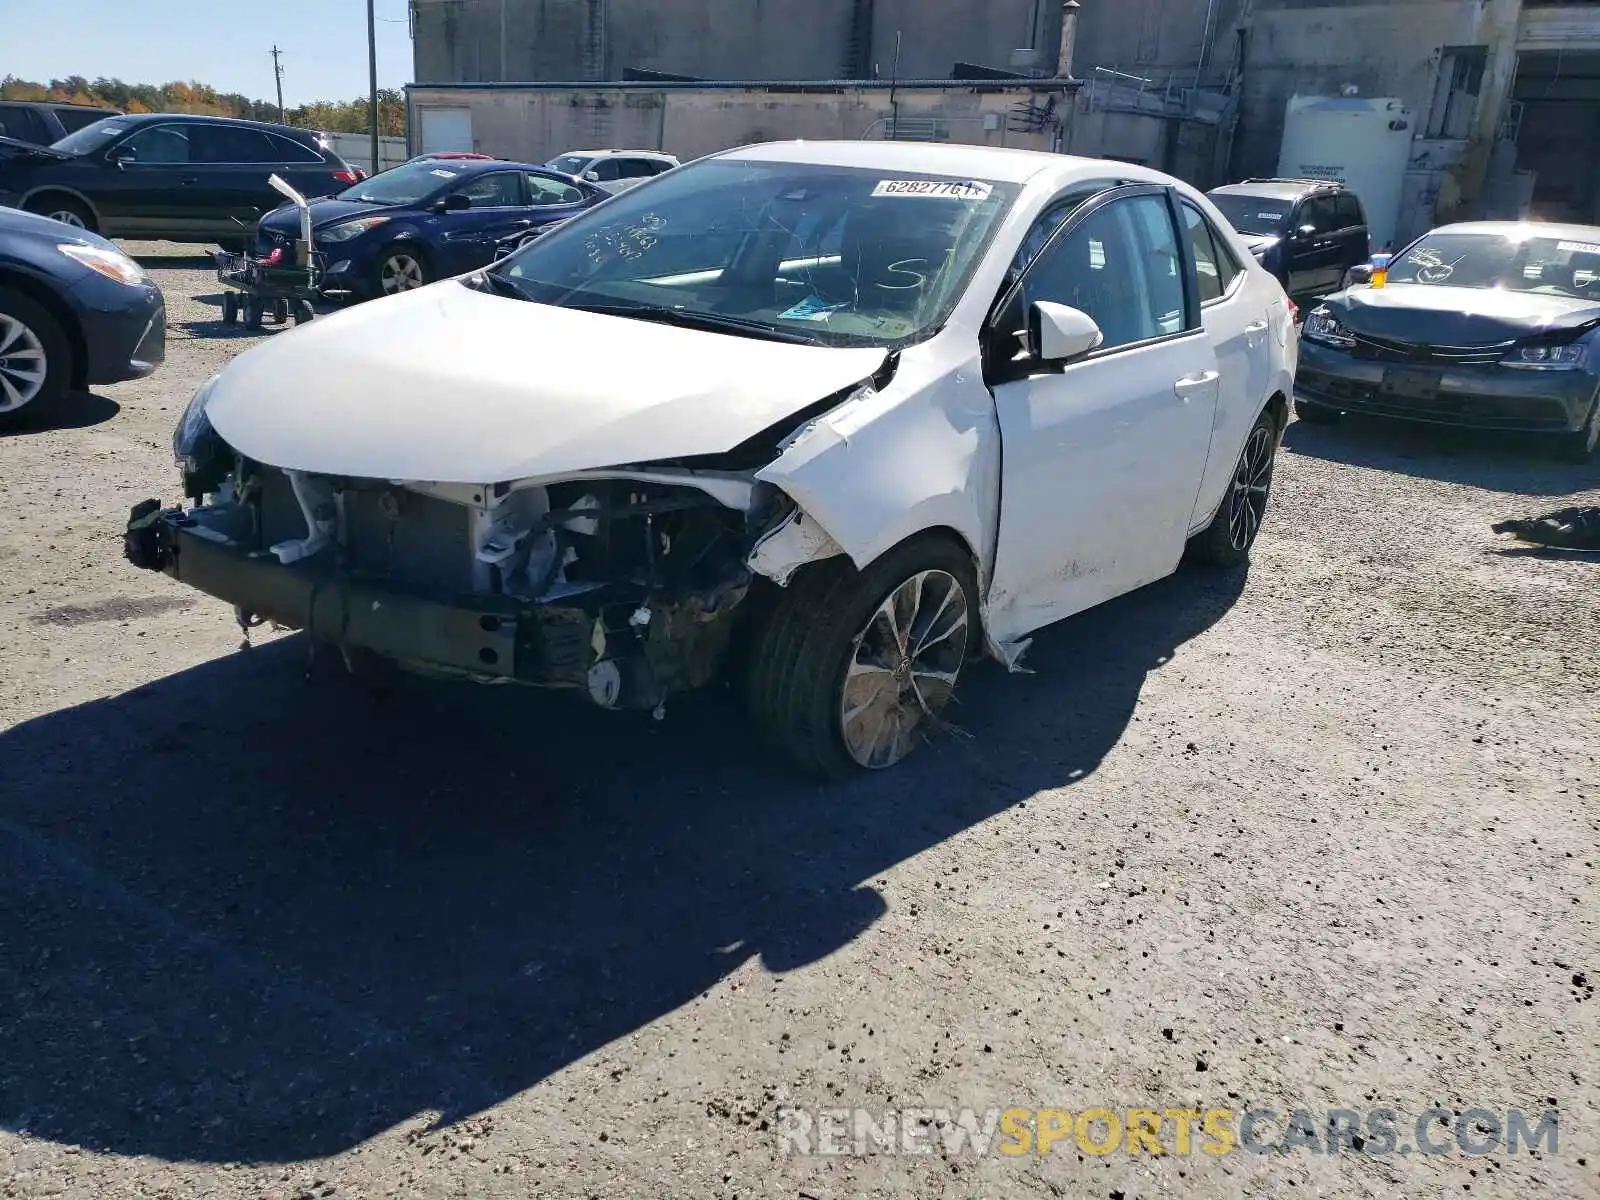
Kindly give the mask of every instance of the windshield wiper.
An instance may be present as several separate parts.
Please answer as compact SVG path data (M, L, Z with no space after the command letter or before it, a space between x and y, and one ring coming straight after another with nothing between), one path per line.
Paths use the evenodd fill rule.
M510 298L531 302L531 297L512 279L495 271L492 266L479 271L475 278L481 278L485 286L497 294Z
M759 321L727 315L640 304L579 302L563 305L579 310L676 325L681 327L722 332L782 342L823 346L828 345L824 340L813 335L779 328Z

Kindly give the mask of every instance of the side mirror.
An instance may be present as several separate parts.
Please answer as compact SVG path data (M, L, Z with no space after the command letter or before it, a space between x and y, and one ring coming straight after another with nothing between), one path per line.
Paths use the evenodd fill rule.
M136 153L131 149L117 149L110 154L110 159L116 166L118 170L124 169L127 163L137 161Z
M1373 269L1370 263L1356 265L1347 270L1342 280L1341 287L1346 288L1353 286L1370 284L1373 274Z
M583 178L587 181L593 183L598 183L600 179L598 172L593 169L584 173Z
M471 201L468 196L458 193L453 193L447 195L439 200L432 206L435 213L446 213L466 210L471 207Z
M1316 235L1317 229L1315 225L1309 224L1305 224L1298 227L1294 233L1296 240L1309 240Z
M1087 313L1069 306L1049 301L1036 301L1031 305L1028 316L1027 349L1034 358L1045 363L1059 363L1079 358L1099 346L1104 341L1101 329Z

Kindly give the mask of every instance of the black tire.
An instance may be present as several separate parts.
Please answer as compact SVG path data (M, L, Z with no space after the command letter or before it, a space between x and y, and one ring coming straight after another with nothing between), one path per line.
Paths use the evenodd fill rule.
M1269 409L1262 412L1247 435L1228 487L1208 527L1190 539L1186 557L1203 565L1221 568L1236 568L1248 564L1251 550L1268 508L1279 433L1276 415ZM1248 507L1250 515L1245 514L1240 505Z
M942 571L959 582L966 604L966 633L960 662L968 660L981 635L975 570L967 550L947 535L923 535L902 544L860 572L842 556L802 568L779 596L754 637L746 681L747 707L759 738L805 773L838 781L866 770L851 754L845 742L840 711L846 674L860 637L878 608L901 584L924 571ZM932 724L925 717L914 729L914 738L924 738Z
M70 388L74 366L72 344L56 318L27 295L0 286L0 343L10 343L0 351L0 427L20 425L59 402ZM44 374L43 380L34 378L41 355Z
M311 321L315 314L311 302L304 300L299 300L293 305L292 314L294 322L297 325Z
M79 201L59 195L48 195L34 198L26 205L27 211L60 220L69 225L81 228L89 232L98 232L98 226L92 211Z
M265 308L263 303L258 297L248 297L243 301L242 320L245 326L252 329L258 329L262 327L265 316Z
M425 251L420 247L408 241L402 241L384 250L379 257L370 282L369 295L375 299L427 285L433 276L431 264ZM391 288L388 281L393 276L404 275L407 281L405 285Z
M1588 419L1583 429L1576 432L1559 435L1558 455L1564 461L1579 465L1586 465L1592 461L1600 441L1600 398L1591 408Z
M1297 419L1315 425L1330 425L1338 423L1342 416L1342 412L1336 408L1300 398L1295 398L1294 409Z
M221 304L221 319L223 323L230 326L236 324L240 316L239 296L237 292L228 291L223 294Z
M288 323L290 310L289 303L286 299L276 299L272 305L271 316L273 323L281 326Z

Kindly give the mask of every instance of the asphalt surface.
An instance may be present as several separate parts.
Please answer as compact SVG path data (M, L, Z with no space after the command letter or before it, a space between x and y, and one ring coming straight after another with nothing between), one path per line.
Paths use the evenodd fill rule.
M1600 467L1563 466L1529 445L1360 422L1288 430L1272 507L1249 574L1181 574L1044 633L1018 677L984 666L965 684L952 735L892 772L831 790L796 781L755 750L731 695L675 702L662 723L607 715L554 696L408 680L379 687L307 668L303 638L257 631L247 652L226 608L121 560L126 509L147 496L176 499L169 432L197 384L261 337L219 325L216 282L186 248L142 246L169 303L169 360L154 378L84 395L0 442L0 1194L8 1196L507 1196L736 1197L1575 1196L1600 1194L1596 800L1600 800L1600 561L1506 549L1489 522L1600 498ZM1330 1154L1179 1153L1095 1155L1069 1137L1047 1154L798 1155L779 1148L780 1108L1225 1108L1399 1110L1402 1135L1425 1109L1559 1112L1559 1144L1534 1153Z

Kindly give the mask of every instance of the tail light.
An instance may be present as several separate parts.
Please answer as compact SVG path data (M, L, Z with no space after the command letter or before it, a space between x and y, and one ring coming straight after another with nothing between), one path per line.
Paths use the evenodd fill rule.
M353 185L362 181L365 177L365 173L359 169L346 168L341 170L337 170L332 174L335 180L348 185Z
M1300 317L1300 310L1291 298L1288 302L1288 307L1292 325L1298 325Z

